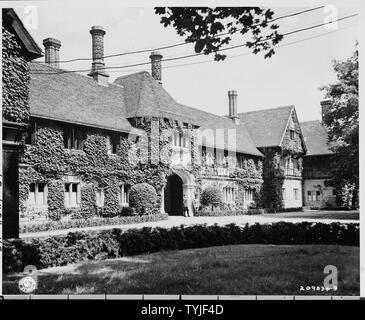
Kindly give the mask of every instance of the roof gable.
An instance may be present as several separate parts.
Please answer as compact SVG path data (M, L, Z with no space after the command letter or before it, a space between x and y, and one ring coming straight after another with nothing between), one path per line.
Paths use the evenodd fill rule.
M300 123L301 128L307 148L307 155L318 155L333 154L333 151L330 150L328 144L328 137L327 132L325 128L318 119L313 121L308 121Z
M292 110L295 106L284 106L286 107L281 107L270 109L261 110L243 113L239 113L238 115L247 128L249 133L257 147L271 147L280 146L288 124L291 114Z
M26 58L29 61L43 56L41 48L37 44L25 27L23 23L14 10L10 8L4 8L2 18L3 16L3 24L4 28L13 34L18 38L18 42L22 49L23 54Z
M216 130L221 129L225 129L225 136L224 147L228 148L228 133L227 129L236 129L236 151L257 156L263 155L258 151L247 130L244 125L235 125L232 120L225 117L216 115L191 107L176 102L164 88L161 84L156 81L148 72L141 72L117 78L114 83L123 86L126 109L128 118L139 117L160 117L167 118L195 125L199 127L202 131L206 129Z

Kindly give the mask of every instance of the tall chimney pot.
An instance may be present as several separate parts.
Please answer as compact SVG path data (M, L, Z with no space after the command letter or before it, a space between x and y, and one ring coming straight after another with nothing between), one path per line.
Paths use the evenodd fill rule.
M161 84L162 82L162 66L161 62L162 58L163 57L161 53L156 51L152 51L150 55L151 63L151 73L153 78Z
M230 90L229 92L228 90L229 106L229 118L232 119L235 124L239 124L240 123L240 119L237 114L237 91L235 90Z
M329 109L332 104L332 99L325 99L320 102L321 106L321 121L323 124L323 120L326 114L327 112L328 114Z
M52 66L52 67L59 68L59 50L61 46L61 42L58 40L50 37L43 40L43 44L45 48L45 63L46 63Z
M90 33L92 37L92 71L88 75L92 77L99 84L107 86L108 82L109 74L107 74L105 70L104 55L104 36L106 32L104 31L103 27L99 26L91 26Z

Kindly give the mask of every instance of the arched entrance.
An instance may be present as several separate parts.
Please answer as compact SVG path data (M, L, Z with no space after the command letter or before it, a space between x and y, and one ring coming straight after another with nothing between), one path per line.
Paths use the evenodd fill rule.
M194 198L195 184L195 180L193 175L187 171L183 169L172 169L173 172L174 173L167 178L167 183L166 187L161 189L161 212L165 212L171 215L183 215L183 200L184 194L186 197L189 211L189 215L193 217L193 207L192 203Z
M183 215L183 183L181 178L177 174L173 173L173 174L169 176L167 180L167 184L165 188L164 201L165 208L165 212L171 215Z

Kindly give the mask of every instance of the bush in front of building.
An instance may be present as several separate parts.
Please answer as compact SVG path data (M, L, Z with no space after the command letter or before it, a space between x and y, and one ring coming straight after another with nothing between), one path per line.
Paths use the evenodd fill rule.
M49 237L43 240L39 239L26 240L22 239L4 240L3 245L4 272L21 271L27 265L33 265L38 269L69 264L87 260L114 258L161 251L162 250L177 250L239 244L264 244L287 245L312 244L329 244L355 246L359 246L359 224L330 223L330 224L305 222L299 223L278 222L270 224L259 224L240 226L233 224L222 226L214 225L210 226L200 225L174 227L170 229L158 228L147 228L126 230L115 229L98 232L71 232L66 235Z
M212 209L220 207L223 203L223 195L222 191L218 188L213 186L207 186L202 192L200 202L203 207L208 207L206 208Z
M167 220L169 215L163 213L148 215L139 216L134 214L128 216L126 212L131 210L125 210L125 215L123 216L121 215L117 217L96 217L89 219L80 218L76 218L77 216L71 219L66 220L54 221L50 221L39 223L31 223L21 224L19 229L20 233L32 233L48 231L55 230L62 230L74 228L81 228L102 226L111 225L116 225L138 223L158 221Z
M298 212L303 211L303 207L294 207L292 208L278 208L280 209L266 208L264 209L266 213L277 213L294 212Z
M262 209L259 209L249 208L247 209L225 210L216 210L212 211L208 210L201 210L195 213L195 216L230 216L249 215L253 215L264 214L266 210Z
M154 211L155 206L157 201L157 194L155 188L151 185L147 183L139 183L131 187L129 195L129 203L130 207L134 209L137 214L142 215L147 214Z

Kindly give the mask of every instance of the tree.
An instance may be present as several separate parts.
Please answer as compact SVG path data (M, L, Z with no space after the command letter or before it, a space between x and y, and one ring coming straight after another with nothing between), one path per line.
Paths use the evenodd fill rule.
M359 74L358 51L357 48L353 55L345 61L334 61L333 66L334 70L337 74L338 81L336 83L320 88L326 92L326 98L331 99L332 102L325 111L323 120L328 132L330 149L335 152L334 160L332 164L332 168L335 184L339 191L338 195L343 204L348 207L356 207L358 200L357 196L359 188L359 93L358 78Z
M214 8L180 7L158 7L154 9L156 14L162 16L160 22L166 27L172 25L180 36L185 37L185 42L195 44L195 52L207 54L214 53L217 61L225 59L226 55L219 53L219 50L224 50L223 46L230 43L232 35L238 32L242 35L250 34L251 40L246 42L246 46L253 49L253 53L256 54L262 51L266 52L264 58L271 57L275 52L273 48L284 37L277 32L278 24L269 24L274 14L273 10L256 7L218 7ZM267 35L264 31L270 31Z

